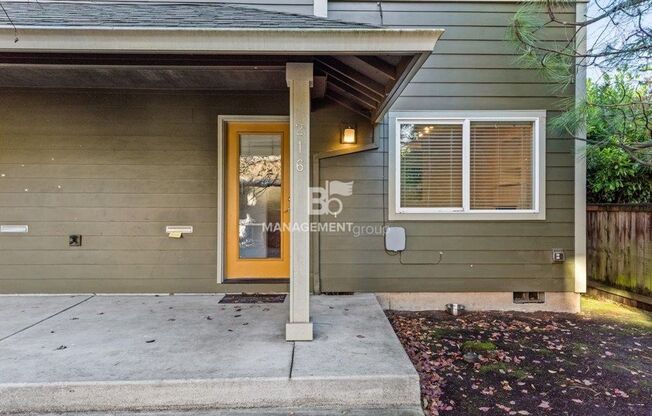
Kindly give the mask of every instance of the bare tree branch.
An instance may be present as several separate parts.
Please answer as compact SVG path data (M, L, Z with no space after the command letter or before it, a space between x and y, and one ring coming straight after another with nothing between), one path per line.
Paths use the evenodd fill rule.
M15 43L19 41L17 28L13 20L10 16L3 4L0 1L0 10L1 8L4 15L5 15L12 27L14 31L14 38L15 36L14 43Z
M559 85L561 90L575 81L575 74L578 69L584 67L597 69L602 72L598 78L602 84L591 84L594 97L590 96L579 105L568 102L568 111L559 118L564 130L571 133L589 121L602 123L599 131L588 130L594 136L588 138L587 143L602 147L614 146L624 152L636 162L652 167L652 126L648 108L652 103L652 85L649 74L652 70L652 29L649 24L652 20L652 0L593 0L592 11L596 14L583 21L576 19L570 20L565 17L572 3L561 0L546 0L542 2L528 1L516 14L511 22L510 37L521 51L521 59L526 65L540 69L549 80ZM598 27L585 51L579 52L575 44L588 27ZM547 29L560 28L568 29L564 41L551 41L545 35Z

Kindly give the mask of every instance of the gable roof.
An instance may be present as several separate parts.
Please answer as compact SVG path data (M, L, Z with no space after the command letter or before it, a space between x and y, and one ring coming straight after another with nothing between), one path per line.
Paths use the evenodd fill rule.
M33 27L138 28L172 28L176 29L191 28L220 29L241 28L326 29L371 29L380 27L367 24L347 22L313 16L264 10L221 3L204 3L110 2L15 1L11 2L1 2L7 14L0 12L0 26Z

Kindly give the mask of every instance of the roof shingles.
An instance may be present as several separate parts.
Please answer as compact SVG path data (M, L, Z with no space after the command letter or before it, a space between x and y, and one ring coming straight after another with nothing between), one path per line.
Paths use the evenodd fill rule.
M0 26L36 27L155 28L170 28L189 29L194 28L217 29L244 29L267 28L300 29L372 29L378 26L355 23L304 15L271 11L220 3L201 3L111 2L96 3L82 2L3 2L3 6L10 18L0 12Z

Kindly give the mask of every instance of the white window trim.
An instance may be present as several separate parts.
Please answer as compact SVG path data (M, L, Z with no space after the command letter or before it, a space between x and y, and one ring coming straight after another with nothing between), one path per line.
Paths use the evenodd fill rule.
M502 111L484 110L474 111L427 111L389 112L389 220L545 220L545 176L546 164L545 160L546 150L546 110L508 110ZM489 121L534 121L534 181L533 186L534 208L530 210L470 210L470 122L475 121ZM448 208L401 208L398 203L400 199L400 123L464 123L462 152L463 184L463 206Z

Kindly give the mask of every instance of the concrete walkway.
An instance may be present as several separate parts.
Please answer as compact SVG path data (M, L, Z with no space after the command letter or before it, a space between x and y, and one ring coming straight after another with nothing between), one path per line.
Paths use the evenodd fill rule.
M418 414L420 401L418 377L373 295L312 297L312 315L315 326L316 341L289 343L283 339L289 306L285 304L219 304L222 295L177 295L172 296L38 296L0 297L0 412L39 412L186 409L287 408L320 409L383 409L402 414Z

